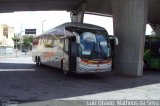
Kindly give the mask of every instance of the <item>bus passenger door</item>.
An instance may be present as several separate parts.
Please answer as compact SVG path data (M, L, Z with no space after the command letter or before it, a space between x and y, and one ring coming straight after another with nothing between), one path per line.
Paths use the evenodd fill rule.
M68 47L69 43L69 40L68 39L64 39L64 43L63 50L64 51L63 54L63 59L61 67L62 70L68 71L69 69L69 56L68 51L69 45Z
M65 39L64 44L64 49L63 47L64 51L63 58L64 56L63 61L62 65L63 64L62 68L64 69L62 70L69 71L73 71L71 72L76 71L77 64L76 63L76 56L73 56L71 51L73 47L72 43L73 45L73 41L75 43L76 42L76 38L74 37L70 37L72 38Z

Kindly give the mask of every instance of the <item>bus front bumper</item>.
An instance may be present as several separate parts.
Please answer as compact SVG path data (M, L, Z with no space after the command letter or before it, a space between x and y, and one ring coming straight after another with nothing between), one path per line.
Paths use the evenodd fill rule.
M97 65L88 65L78 64L80 65L76 68L78 68L76 72L77 73L96 73L107 72L111 71L112 67L112 65L110 64L99 64L98 68Z

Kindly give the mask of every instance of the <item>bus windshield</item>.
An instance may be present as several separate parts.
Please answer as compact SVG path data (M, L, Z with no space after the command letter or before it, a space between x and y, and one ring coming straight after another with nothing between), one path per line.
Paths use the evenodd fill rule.
M80 38L80 49L79 54L80 58L85 59L97 60L98 58L98 60L107 59L110 55L110 46L106 31L98 30L83 29L75 31L79 34Z

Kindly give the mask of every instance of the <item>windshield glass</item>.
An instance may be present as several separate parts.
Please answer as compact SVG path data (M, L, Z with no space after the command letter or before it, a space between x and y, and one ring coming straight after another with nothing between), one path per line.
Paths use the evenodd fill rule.
M106 31L94 30L86 29L83 29L75 31L79 34L80 38L80 52L79 50L80 54L79 52L81 58L86 59L93 59L91 60L98 59L107 59L110 55L110 48L109 41L107 36L107 32Z
M83 28L71 27L66 27L66 30L72 33L74 32L77 33L77 34L79 38L76 40L80 41L77 43L81 43L78 45L80 45L79 50L79 54L78 56L83 59L96 60L101 60L108 59L111 55L111 47L110 45L107 31L103 30L99 30Z

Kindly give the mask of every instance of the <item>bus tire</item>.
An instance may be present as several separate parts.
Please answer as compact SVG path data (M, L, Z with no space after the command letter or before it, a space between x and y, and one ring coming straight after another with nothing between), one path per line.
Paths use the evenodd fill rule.
M68 75L68 71L64 70L63 71L64 75Z
M63 58L61 61L61 69L63 72Z
M40 66L38 67L42 66L40 57L38 57L37 60L37 66Z
M37 55L35 58L36 66L38 66L38 60Z
M69 71L64 70L63 67L63 58L61 61L61 69L64 75L68 75L69 73Z

